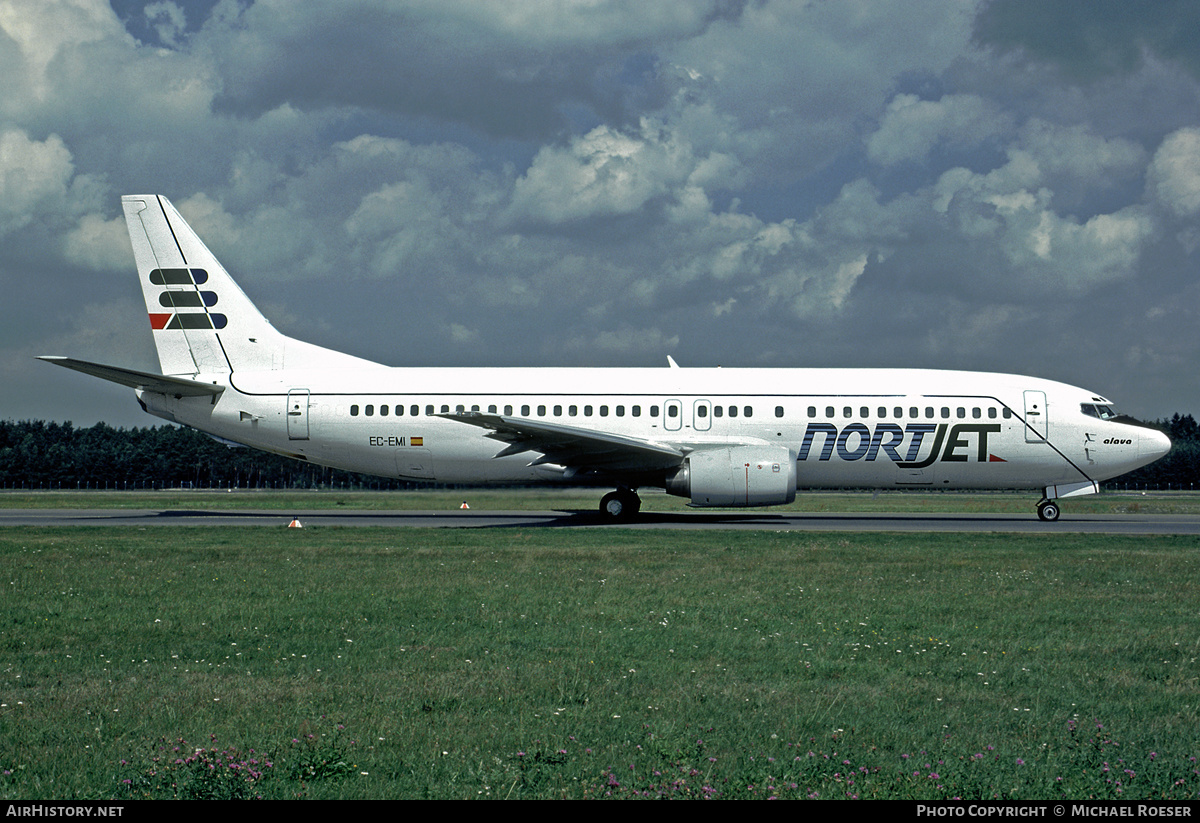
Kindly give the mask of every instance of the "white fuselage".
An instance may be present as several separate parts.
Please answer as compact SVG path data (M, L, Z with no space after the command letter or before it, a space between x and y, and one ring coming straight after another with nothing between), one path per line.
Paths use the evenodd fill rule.
M132 388L146 411L229 440L326 466L387 477L454 483L573 483L616 487L600 501L601 515L619 521L637 513L639 487L660 487L705 508L789 504L799 488L884 488L1042 489L1039 517L1050 522L1060 515L1054 499L1099 491L1098 483L1146 464L1166 453L1171 444L1163 434L1116 415L1106 400L1076 387L1030 377L969 372L891 369L736 369L672 368L390 368L284 336L262 315L169 201L161 195L125 195L122 205L162 374L56 356L45 360Z
M138 393L148 411L240 443L345 470L416 480L463 483L531 483L582 480L559 465L536 461L530 452L496 457L507 445L452 415L473 412L628 437L689 452L725 444L786 448L796 463L796 486L818 488L1061 489L1051 498L1122 474L1165 454L1170 441L1154 429L1084 414L1084 405L1108 402L1090 392L1066 384L1015 375L931 370L658 368L654 369L514 368L380 368L241 372L195 377L229 386L215 398ZM628 485L666 485L641 476ZM620 475L607 474L599 482L622 482Z

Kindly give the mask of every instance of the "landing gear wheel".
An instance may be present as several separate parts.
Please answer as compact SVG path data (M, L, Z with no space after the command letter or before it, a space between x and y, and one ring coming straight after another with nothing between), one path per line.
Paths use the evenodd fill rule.
M1060 515L1060 510L1058 504L1054 501L1041 501L1037 507L1037 512L1040 519L1046 522L1053 522L1058 520Z
M601 516L610 521L626 521L635 517L640 510L640 499L634 491L627 489L619 489L604 496L601 501L599 509Z

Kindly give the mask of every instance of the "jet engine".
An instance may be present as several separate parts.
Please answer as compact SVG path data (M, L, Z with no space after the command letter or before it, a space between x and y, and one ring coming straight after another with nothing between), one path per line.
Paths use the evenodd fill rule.
M786 504L796 499L797 469L794 455L787 447L751 446L732 447L705 449L693 452L686 457L683 464L667 477L665 485L667 493L690 498L692 507L747 507Z

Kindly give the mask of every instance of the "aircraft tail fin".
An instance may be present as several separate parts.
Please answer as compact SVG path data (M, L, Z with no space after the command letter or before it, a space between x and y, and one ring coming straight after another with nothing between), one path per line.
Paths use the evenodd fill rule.
M277 331L253 304L173 206L162 195L126 195L122 202L162 371L166 375L227 374L236 371L310 367L314 368L373 364L289 338Z

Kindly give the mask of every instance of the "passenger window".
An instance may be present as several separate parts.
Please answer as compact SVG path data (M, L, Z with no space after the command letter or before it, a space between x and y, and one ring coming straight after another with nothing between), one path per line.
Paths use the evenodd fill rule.
M728 416L731 418L737 418L737 406L729 406L728 409Z
M893 409L895 418L899 419L903 417L903 407L896 407Z
M488 413L493 414L497 413L497 406L494 404L490 404L488 407Z
M944 419L948 419L950 416L950 409L947 407L941 407L941 417Z
M853 413L851 407L847 406L843 408L843 418L851 418Z
M814 406L809 406L807 410L807 414L809 418L815 418L817 414L817 408Z
M712 410L714 417L719 418L723 417L724 408L718 405L714 405Z
M833 418L835 415L835 411L833 406L827 406L825 412L826 418Z
M505 405L503 413L506 416L511 416L513 413L513 405Z
M707 418L708 414L708 410L706 406L702 405L696 407L696 413L697 417L703 418Z
M352 404L350 407L350 416L359 416L359 406L356 404Z
M365 416L374 416L374 408L373 404L369 404L364 407Z
M659 415L659 407L656 405L652 405L649 410L649 416L657 418Z
M618 405L615 410L616 416L619 417L625 417L625 407L622 405Z
M678 407L674 405L667 406L667 413L669 417L674 418L678 416L679 411Z
M997 411L995 407L989 407L988 411L987 409L989 419L995 419L997 416Z
M585 405L584 410L584 415L589 417L592 416L593 411L593 407L589 405Z
M601 417L607 417L609 413L609 407L606 405L601 405L599 409L599 413Z
M909 413L909 417L914 419L919 417L919 411L917 407L910 407Z
M965 419L966 415L966 410L962 407L958 407L956 410L956 414L959 419Z
M753 410L751 406L744 406L743 409L743 416L748 418L753 416Z
M445 414L449 413L449 406L445 404L444 403L441 407L441 414Z
M925 418L932 419L935 415L935 411L933 407L926 407L925 412Z
M426 415L432 415L435 413L434 406L430 404L426 406L426 410L425 411Z
M539 405L537 408L537 412L538 416L546 416L546 405Z
M379 411L381 416L388 416L389 408L387 405L381 405Z
M633 417L641 417L641 409L640 405L634 405L631 409L631 413Z
M775 406L775 416L778 418L782 418L784 415L784 408L781 406Z
M465 406L461 404L460 404L456 406L456 412L461 414L465 412Z
M530 415L531 407L528 405L522 405L521 410L521 414L523 417L527 417Z

